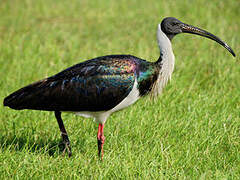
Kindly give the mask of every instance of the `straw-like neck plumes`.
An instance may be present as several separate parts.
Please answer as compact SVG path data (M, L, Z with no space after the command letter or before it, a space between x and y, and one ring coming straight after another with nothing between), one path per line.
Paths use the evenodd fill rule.
M160 94L162 90L170 79L171 79L171 75L173 71L174 67L175 58L173 52L171 42L164 32L161 30L161 26L159 23L157 33L157 38L160 51L160 56L157 62L156 63L160 68L160 70L158 78L154 86L153 90L153 94L156 95Z

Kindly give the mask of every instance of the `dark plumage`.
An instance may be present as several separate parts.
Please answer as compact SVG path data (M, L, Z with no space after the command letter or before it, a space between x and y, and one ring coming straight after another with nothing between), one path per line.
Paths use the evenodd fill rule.
M172 50L171 41L176 34L183 33L188 33L200 35L216 41L224 47L234 56L236 55L229 46L217 37L210 33L199 28L183 23L175 18L170 17L165 19L158 26L157 37L160 50L160 58L155 62L149 62L131 55L112 55L100 57L83 62L69 68L55 75L24 87L11 94L5 98L3 104L17 110L28 109L54 111L61 133L64 144L69 156L72 154L69 139L61 117L61 112L68 111L81 115L89 117L94 117L97 123L99 123L97 138L98 144L98 155L103 158L103 146L105 139L103 132L105 122L112 113L127 107L134 103L141 97L150 93L154 95L159 95L167 82L171 77L174 67L174 55Z
M130 55L112 55L108 56L105 56L83 62L73 66L53 76L39 81L22 88L19 90L13 93L4 99L4 105L18 110L23 109L45 110L50 111L77 111L75 112L84 111L106 111L111 109L121 102L129 93L132 90L135 78L136 77L139 85L140 95L142 96L150 92L153 84L156 80L159 72L158 66L154 66L154 64Z

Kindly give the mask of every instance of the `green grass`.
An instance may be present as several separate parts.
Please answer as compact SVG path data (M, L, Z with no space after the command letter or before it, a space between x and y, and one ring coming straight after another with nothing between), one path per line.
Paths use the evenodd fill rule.
M208 30L227 42L235 51L237 58L233 58L226 50L212 41L191 35L182 34L174 38L173 45L176 58L176 65L171 81L156 102L151 102L148 97L141 99L137 104L120 112L113 114L108 120L105 127L106 142L104 147L105 151L104 162L99 161L97 154L96 138L97 126L92 120L69 114L62 114L72 144L73 158L62 157L61 147L58 145L61 140L59 128L52 112L28 111L16 111L0 106L0 179L63 179L72 178L95 179L199 179L238 179L240 175L240 74L239 54L240 44L240 25L239 16L240 0L211 1L203 0L193 1L146 1L142 0L134 1L121 0L117 2L111 1L75 1L13 0L0 2L0 102L10 93L30 83L54 74L72 65L94 57L110 54L131 54L154 62L159 55L156 39L156 31L157 25L165 16L174 16L185 22Z

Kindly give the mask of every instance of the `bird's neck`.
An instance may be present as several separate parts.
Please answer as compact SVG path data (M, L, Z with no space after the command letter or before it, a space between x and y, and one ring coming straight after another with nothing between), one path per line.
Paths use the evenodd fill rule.
M165 64L165 66L167 66L165 70L169 70L170 75L171 74L173 70L174 66L174 62L175 58L173 52L171 42L164 32L161 30L161 26L159 23L157 31L157 36L158 44L160 51L160 56L157 62L157 63L161 64Z
M171 42L164 32L161 30L161 26L159 23L157 33L157 38L160 51L160 56L157 62L156 63L159 67L160 70L159 73L158 79L156 83L156 87L154 94L160 94L160 93L164 87L171 78L171 75L173 71L174 67L175 58L173 52Z

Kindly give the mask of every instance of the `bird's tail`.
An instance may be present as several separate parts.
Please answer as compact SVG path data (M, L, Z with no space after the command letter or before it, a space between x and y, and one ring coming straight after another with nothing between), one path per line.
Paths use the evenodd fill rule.
M46 84L46 79L45 79L32 84L31 84L16 91L11 94L4 99L3 104L5 106L7 106L13 109L19 110L24 109L34 109L34 105L38 99L42 99L38 97L44 89L43 86L47 85Z

